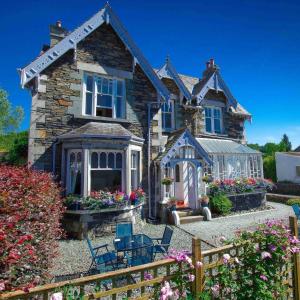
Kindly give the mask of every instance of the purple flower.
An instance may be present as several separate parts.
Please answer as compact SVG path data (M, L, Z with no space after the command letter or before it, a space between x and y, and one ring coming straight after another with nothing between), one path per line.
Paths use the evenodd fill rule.
M278 248L274 245L269 245L269 249L272 253L273 252Z
M262 279L264 281L268 281L268 279L265 275L261 274L263 275L260 275L260 279Z
M270 253L266 251L263 251L261 254L261 258L264 259L271 258L272 257Z
M298 247L293 247L290 249L291 253L295 254L293 253L299 253L300 252L300 248Z
M144 280L147 280L145 281L153 279L153 275L152 274L148 272L144 272Z

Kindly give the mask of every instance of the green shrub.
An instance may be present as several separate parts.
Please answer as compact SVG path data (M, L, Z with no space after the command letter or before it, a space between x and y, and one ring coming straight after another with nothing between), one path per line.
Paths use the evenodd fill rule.
M298 204L300 207L300 198L291 198L293 199L289 199L287 202L287 205L293 206L291 205Z
M232 206L232 203L227 196L223 194L218 194L220 195L216 195L211 199L210 204L213 212L217 213L218 214L224 215L228 214L231 210Z
M277 181L276 172L276 164L275 157L274 155L270 155L268 156L267 156L263 159L264 175L265 178L272 179L273 182L275 182Z

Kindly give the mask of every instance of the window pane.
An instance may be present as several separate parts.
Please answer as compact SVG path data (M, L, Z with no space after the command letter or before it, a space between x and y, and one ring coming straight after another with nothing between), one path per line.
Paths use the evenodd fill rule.
M117 97L116 100L116 117L119 118L123 117L122 110L122 102L123 98L121 97Z
M75 153L72 152L70 155L70 166L73 167L74 167L75 163Z
M178 164L177 164L175 168L175 180L176 182L180 182L180 168Z
M112 109L110 108L101 108L97 107L96 110L96 116L108 117L111 118L112 116Z
M86 90L92 92L93 90L93 77L91 76L87 76L86 79Z
M214 127L215 133L221 133L221 126L220 119L214 119Z
M114 192L118 190L121 190L122 186L121 184L122 172L118 170L92 170L91 173L91 191L108 190L112 192Z
M78 152L77 155L77 162L78 164L81 163L81 152Z
M137 174L137 170L131 170L131 188L133 189L137 189L138 187Z
M100 168L106 168L107 166L106 158L107 156L105 152L102 152L100 155Z
M206 132L212 132L211 121L211 119L210 118L206 118L205 120L206 124Z
M87 115L91 115L92 114L93 98L92 93L88 92L86 94L86 107L85 112Z
M134 151L132 151L131 156L131 168L136 168L137 166L137 153Z
M117 153L116 156L116 168L120 168L121 170L122 166L122 154L121 153Z
M97 152L93 152L91 156L91 167L94 168L98 168L98 154Z
M207 117L211 117L212 116L211 112L211 108L205 108L205 116Z
M123 81L118 80L117 83L117 95L119 96L123 96Z
M216 118L220 118L220 109L214 109L214 117Z
M112 106L112 96L108 95L104 95L98 94L97 97L97 106L107 107L111 108Z
M106 78L102 78L102 91L101 89L102 94L109 94L109 92L108 79ZM97 91L100 92L100 90Z
M109 153L108 156L108 168L115 168L115 158L114 153Z
M164 115L165 117L165 128L171 128L172 126L172 122L171 115L172 114L168 113Z

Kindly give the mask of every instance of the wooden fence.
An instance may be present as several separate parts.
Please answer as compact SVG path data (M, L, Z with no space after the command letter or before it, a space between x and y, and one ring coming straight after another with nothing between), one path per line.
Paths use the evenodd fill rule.
M176 261L172 259L164 259L155 262L135 267L128 268L97 275L89 276L67 281L49 284L30 289L28 293L21 291L17 291L1 294L0 299L40 299L44 300L49 299L54 292L63 291L69 295L69 299L79 300L100 299L150 299L153 291L153 286L171 278L174 276ZM242 246L229 245L205 251L201 251L201 243L200 239L194 237L192 241L192 256L193 262L199 261L203 261L203 267L194 269L196 279L193 283L192 290L195 295L199 295L207 288L205 279L211 277L217 276L217 269L222 263L222 259L223 254L228 253L237 257L243 251ZM300 262L299 253L296 253L291 256L293 266L291 270L285 270L282 280L283 284L288 285L288 293L285 299L291 299L300 300ZM296 217L290 217L289 221L291 230L293 235L298 236L298 226ZM145 279L145 272L152 274L153 278L149 280ZM105 285L105 289L99 287Z

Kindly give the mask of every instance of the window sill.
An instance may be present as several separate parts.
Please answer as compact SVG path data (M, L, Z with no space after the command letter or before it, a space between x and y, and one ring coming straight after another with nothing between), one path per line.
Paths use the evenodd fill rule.
M97 116L81 115L75 115L74 118L81 119L91 120L100 121L106 121L122 123L130 123L130 121L126 119L120 118L101 117Z
M174 131L175 129L176 128L171 128L165 129L167 128L164 129L163 127L162 132L163 133L170 133Z
M222 137L228 137L228 134L220 133L222 134L213 133L205 132L201 134L204 135L209 136Z

